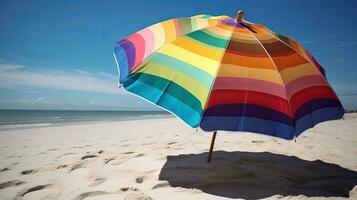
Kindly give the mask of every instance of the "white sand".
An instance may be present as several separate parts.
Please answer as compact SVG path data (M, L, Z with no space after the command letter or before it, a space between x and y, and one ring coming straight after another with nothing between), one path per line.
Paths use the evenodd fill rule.
M238 198L259 199L264 198L279 199L332 198L346 198L357 199L357 121L357 114L346 114L346 119L322 123L304 133L294 142L257 134L239 132L218 132L212 163L206 163L207 154L212 134L191 129L175 118L104 123L6 131L0 132L0 199L62 199L66 200L77 199L184 199L217 199Z

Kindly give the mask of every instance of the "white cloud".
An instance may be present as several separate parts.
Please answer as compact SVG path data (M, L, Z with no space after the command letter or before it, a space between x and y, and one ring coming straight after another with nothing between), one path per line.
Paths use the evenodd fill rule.
M24 66L22 65L12 64L4 63L0 63L0 72L5 73L3 72L10 71L19 70L24 68Z
M102 73L96 74L80 70L72 70L68 71L60 70L53 69L31 70L22 65L7 63L0 61L0 88L10 88L33 87L40 88L59 89L80 91L97 92L103 93L124 94L122 90L118 88L116 77L106 74Z
M305 45L313 44L318 43L324 42L326 40L331 40L329 39L334 38L337 36L335 35L330 34L328 35L322 36L317 38L309 39L301 41L300 44Z
M53 102L46 99L42 97L38 97L37 99L30 99L26 98L16 99L0 99L0 104L5 105L5 104L18 105L48 105L53 103Z
M52 102L43 97L39 97L36 99L36 103L47 104L52 103Z
M117 76L114 75L101 72L98 72L98 74L112 79L117 79Z

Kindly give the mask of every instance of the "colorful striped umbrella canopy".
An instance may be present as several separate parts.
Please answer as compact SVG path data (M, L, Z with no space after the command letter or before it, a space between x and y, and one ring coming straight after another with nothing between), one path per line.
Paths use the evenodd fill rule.
M243 20L236 20L227 16L198 15L193 17L172 19L150 26L139 31L118 42L115 47L114 53L120 73L119 82L126 90L139 96L169 111L181 119L191 127L200 127L206 131L226 130L231 131L246 131L265 134L287 139L292 139L300 134L305 130L323 121L342 118L344 110L338 98L326 79L324 70L310 54L298 43L284 36L273 32L261 24L256 24Z

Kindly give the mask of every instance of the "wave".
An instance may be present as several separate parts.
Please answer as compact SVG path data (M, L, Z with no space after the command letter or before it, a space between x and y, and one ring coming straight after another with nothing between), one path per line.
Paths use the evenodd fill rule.
M0 125L0 130L14 129L31 128L40 127L44 127L54 125L51 123L35 123L33 124L12 124L4 125Z
M103 112L91 111L28 111L0 111L0 131L14 129L20 129L35 128L53 126L60 126L65 125L93 123L99 122L126 121L134 120L151 119L174 117L171 114L163 112L128 112L113 111L113 112L107 111Z
M61 119L61 117L57 116L53 116L48 118L57 119Z

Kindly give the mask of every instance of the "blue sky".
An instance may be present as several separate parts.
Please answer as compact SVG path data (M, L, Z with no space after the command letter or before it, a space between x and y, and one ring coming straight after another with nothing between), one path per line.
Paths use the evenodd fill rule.
M57 1L33 0L22 1L12 0L6 1L0 0L0 109L84 109L107 110L150 110L155 108L151 105L136 97L121 91L116 86L117 74L115 62L112 53L114 43L128 35L150 25L166 19L204 14L217 15L228 15L234 17L237 10L241 9L245 10L245 17L248 21L264 24L274 31L290 37L304 45L327 71L327 77L347 109L357 109L357 20L356 13L357 1L303 0L296 1L276 0L246 1L234 0L180 1L176 0L158 1L141 1L137 0L123 1L104 1L81 0L75 1L65 0Z

